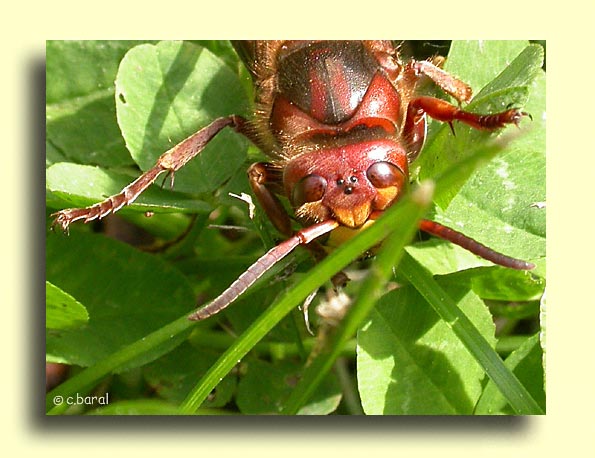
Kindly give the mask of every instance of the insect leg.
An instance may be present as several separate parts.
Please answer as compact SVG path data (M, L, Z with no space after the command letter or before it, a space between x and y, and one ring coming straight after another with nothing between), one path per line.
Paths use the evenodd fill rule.
M300 230L293 236L271 249L260 258L243 273L220 295L211 302L193 313L188 317L190 320L197 321L205 319L221 311L234 301L261 277L265 273L279 261L289 254L299 245L305 245L311 242L317 238L331 231L339 225L335 220L327 220Z
M469 102L472 97L472 90L470 86L428 61L413 61L407 66L406 71L412 71L417 75L424 75L428 77L445 92L452 96L460 102Z
M450 124L456 120L460 121L476 129L485 130L494 130L510 124L518 125L521 119L529 114L514 108L498 113L492 114L478 114L465 111L441 99L426 96L422 96L411 100L408 110L407 117L421 117L424 113L436 120L449 123Z
M226 127L231 127L240 133L243 133L245 121L242 117L233 115L232 116L219 118L181 142L160 156L156 164L127 186L119 193L89 207L65 209L50 215L54 218L53 225L58 225L65 231L71 223L81 219L86 223L95 219L100 219L111 213L115 212L124 206L130 204L158 178L163 173L173 174L201 152L211 139Z

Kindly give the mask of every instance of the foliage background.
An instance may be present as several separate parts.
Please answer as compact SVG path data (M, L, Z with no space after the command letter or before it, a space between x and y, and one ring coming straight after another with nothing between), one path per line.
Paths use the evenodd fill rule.
M260 157L240 138L230 134L210 158L219 162L212 166L206 153L205 162L198 173L176 176L176 189L202 191L200 198L158 189L122 215L158 239L172 239L187 226L187 218L179 212L200 212L191 235L183 245L155 258L93 234L86 228L72 228L70 238L48 236L48 278L78 299L67 309L78 316L89 310L94 321L82 328L61 325L48 331L49 360L62 361L81 366L94 366L121 347L163 327L193 308L195 296L212 297L212 292L225 287L275 237L265 221L257 220L253 230L259 235L232 240L227 234L204 230L209 212L218 207L216 223L247 224L245 208L227 196L227 190L247 189L242 164ZM118 42L81 50L48 48L48 208L58 208L64 205L86 205L103 194L116 192L135 175L135 162L145 167L176 137L185 130L191 131L215 115L235 112L246 113L249 97L230 96L228 106L223 95L245 84L236 78L244 76L227 47L204 42L223 59L217 62L192 44L168 54L165 43L158 54L152 46L142 47L142 56L127 54L132 66L120 68L115 88L109 77L95 82L97 76L109 75L131 44ZM202 329L200 324L189 336L186 330L171 340L127 360L99 389L108 390L123 400L136 399L117 412L175 411L174 407L227 344L225 333ZM297 313L269 335L274 345L247 362L221 384L205 407L229 407L230 399L244 413L274 412L291 389L286 380L300 373L309 343ZM203 87L212 89L223 73L236 82L227 85L208 107L196 114L196 101L185 93L180 81L177 92L182 103L161 113L150 112L150 119L164 122L155 132L134 132L147 122L138 123L138 113L127 114L124 105L133 104L133 91L138 91L141 100L147 100L147 90L158 101L160 84L151 76L145 87L128 89L123 99L114 92L138 81L138 65L134 59L160 59L173 65L176 54L188 52L192 59L209 59L214 68ZM258 305L267 303L284 291L284 280L270 287L261 288L245 298L250 307L239 304L226 315L236 336L263 311ZM347 403L339 404L340 381L331 375L309 407L316 413L350 412ZM511 307L496 303L509 323L536 316L535 300L542 285L528 283L523 289L513 288L514 301L526 302L524 315L509 317ZM494 273L494 268L487 268L475 275L467 273L466 282L480 283L479 288L507 273ZM442 254L451 249L431 241L418 244L428 259L436 259L435 250ZM445 256L461 270L469 270L469 258L456 251ZM69 63L75 74L88 74L93 83L87 88L68 78ZM148 404L137 400L148 391L167 402ZM159 214L147 221L137 211L158 210ZM453 406L470 411L474 405L454 400ZM495 239L492 233L489 239L510 249L510 239ZM526 239L517 242L519 255L526 255ZM182 254L191 245L197 256L185 259ZM305 259L298 269L297 278L309 268ZM189 371L198 350L202 362ZM56 80L69 83L62 87L51 83L54 71ZM485 228L485 219L478 218L478 234ZM65 151L76 161L64 165ZM490 388L480 382L475 395ZM538 258L543 247L534 249L531 259ZM186 77L194 90L202 84ZM147 139L157 139L157 144L147 149ZM457 142L468 134L457 129ZM255 376L266 371L271 375L264 380ZM524 94L507 94L508 102ZM196 175L205 188L196 190ZM142 148L133 146L140 134ZM94 229L110 231L109 224ZM243 148L247 157L234 155ZM511 300L511 291L507 291L505 304ZM505 280L519 283L521 276ZM150 149L153 157L142 158ZM209 273L208 280L195 280ZM287 341L287 335L302 337ZM222 149L224 144L231 144L229 151ZM127 155L127 144L135 161ZM473 384L483 377L475 374ZM539 186L539 175L532 182ZM355 368L347 364L347 373ZM91 264L80 259L93 259ZM78 163L95 165L81 167ZM463 203L461 213L467 213Z

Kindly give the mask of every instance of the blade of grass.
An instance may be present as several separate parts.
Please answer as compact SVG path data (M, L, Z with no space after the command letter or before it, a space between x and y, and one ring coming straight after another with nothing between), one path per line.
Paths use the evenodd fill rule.
M356 300L341 323L322 353L317 356L307 368L282 410L282 414L296 414L315 391L333 365L340 353L342 347L357 331L359 327L367 317L378 299L383 292L383 287L391 275L394 267L399 261L403 254L405 246L409 243L417 228L418 222L431 202L432 184L427 183L420 186L412 195L412 201L418 205L407 209L408 213L399 219L392 234L383 243L383 247L364 282Z
M62 413L69 408L68 397L84 394L105 376L111 373L119 367L157 346L177 337L181 343L194 324L187 319L187 313L184 316L137 341L115 352L97 364L86 369L64 382L46 395L46 412L53 415Z
M295 356L303 356L305 359L315 346L317 340L313 337L305 339L303 342L272 342L268 341L257 344L253 349L259 353L266 355L272 355L278 359ZM203 347L224 351L237 339L230 334L218 331L206 330L194 333L190 337L191 344L198 348ZM356 344L355 339L353 339L346 343L341 350L341 356L348 357L355 357Z
M532 415L545 413L514 374L505 366L503 361L466 316L456 305L455 301L439 286L430 273L406 252L400 264L400 270L403 274L449 326L493 381L508 401L516 413L520 415Z
M370 227L339 248L310 271L299 283L280 299L276 302L251 325L218 360L197 384L182 404L180 409L188 414L196 411L219 382L286 314L303 302L308 295L329 280L334 274L342 269L368 249L374 246L387 237L391 232L391 228L400 226L409 229L400 237L408 237L405 243L409 241L414 230L418 219L422 216L425 206L413 200L411 196L407 196L400 203L389 210ZM356 329L359 322L364 318L365 310L356 311L348 330ZM343 339L340 346L335 346L338 355L348 339Z

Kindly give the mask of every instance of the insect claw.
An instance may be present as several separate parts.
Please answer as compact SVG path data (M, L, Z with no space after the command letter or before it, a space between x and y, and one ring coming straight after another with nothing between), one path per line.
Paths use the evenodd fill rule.
M523 117L528 117L533 122L533 118L531 114L527 112L522 112L517 110L515 116L514 116L512 121L518 129L519 127L520 129L520 122Z
M508 112L512 112L513 114L512 118L510 122L514 123L518 127L519 123L523 116L524 117L529 117L530 120L533 121L533 118L531 114L527 112L521 111L517 108L514 107L516 103L512 102L506 106L507 113Z
M457 136L456 135L453 124L452 122L448 122L447 124L448 124L453 135L453 136Z
M164 177L160 185L160 188L164 188L165 184L165 182L169 173L168 171Z
M160 186L163 189L165 187L165 183L167 179L172 173L172 171L171 170L167 170L166 174L164 176ZM171 183L170 181L170 185L171 187Z
M54 218L52 223L50 227L52 231L55 231L55 227L59 225L63 233L69 234L69 229L70 219L64 215L62 211L50 215L51 218Z
M60 226L62 233L64 233L69 236L69 224L65 222L60 219L60 215L58 215L51 225L50 228L52 232L56 232L56 226Z
M174 186L175 173L173 169L167 169L167 171L160 186L161 188L165 188L165 183L168 178L170 179L170 190L174 191L173 190Z
M308 310L309 312L309 307L316 296L318 292L318 290L311 292L310 294L304 301L304 302L301 307L304 319L304 323L307 331L310 335L314 336L314 334L310 326L309 317Z

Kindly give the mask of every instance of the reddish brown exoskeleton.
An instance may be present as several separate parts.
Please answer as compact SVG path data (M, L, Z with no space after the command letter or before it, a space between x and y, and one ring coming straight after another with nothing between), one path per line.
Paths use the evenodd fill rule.
M253 76L256 95L254 118L247 120L239 116L219 118L162 155L154 166L118 194L88 208L63 210L55 214L55 223L65 229L76 220L91 221L111 213L132 202L162 174L173 174L199 153L210 140L225 127L231 127L248 138L272 158L271 162L253 163L248 172L253 193L274 225L287 239L266 253L217 298L191 315L189 319L200 320L219 312L233 301L279 260L300 245L306 245L317 259L323 257L326 251L316 239L329 232L331 240L353 235L399 199L406 189L409 175L408 165L420 153L425 139L427 116L449 124L459 121L476 129L495 130L510 124L517 124L526 113L514 108L496 114L474 114L437 98L416 95L421 78L428 78L446 93L462 103L471 101L472 92L469 86L428 61L402 61L395 46L389 41L246 41L233 43ZM532 269L532 264L502 255L451 229L429 220L422 220L419 229L455 243L492 262L515 269ZM278 196L288 199L302 228L296 231L292 227L292 220Z

